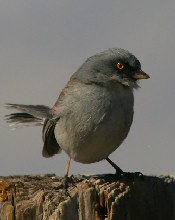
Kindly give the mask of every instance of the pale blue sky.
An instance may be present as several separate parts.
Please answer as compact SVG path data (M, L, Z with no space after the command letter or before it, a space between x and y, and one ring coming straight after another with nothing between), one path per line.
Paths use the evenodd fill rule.
M77 69L87 57L110 47L120 47L130 51L141 61L143 70L149 74L152 78L141 82L141 89L135 92L135 113L134 122L128 137L121 146L110 157L125 171L140 171L144 173L175 173L175 88L174 84L175 78L175 71L174 67L175 59L175 26L174 22L175 1L171 0L164 1L116 0L87 0L54 0L50 1L44 0L29 1L17 0L0 1L0 102L1 106L0 129L1 148L0 161L0 175L26 174L33 173L55 173L60 176L65 174L67 162L67 156L63 153L49 159L42 158L42 141L40 128L28 128L12 131L4 121L4 115L10 112L2 107L5 102L32 104L38 104L53 105L59 93L69 78ZM113 168L104 161L95 164L85 165L73 162L71 172L75 174L80 173L96 173L113 172Z

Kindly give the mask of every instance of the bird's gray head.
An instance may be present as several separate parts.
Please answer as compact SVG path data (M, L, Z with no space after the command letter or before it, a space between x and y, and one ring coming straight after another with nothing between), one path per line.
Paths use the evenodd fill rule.
M76 78L86 83L95 83L105 85L110 83L119 82L125 86L129 86L133 88L138 88L137 81L141 79L146 79L150 77L147 74L141 70L141 65L139 61L134 55L127 51L123 49L117 48L113 48L104 51L88 58L84 63L78 70L77 72L73 74L72 78Z

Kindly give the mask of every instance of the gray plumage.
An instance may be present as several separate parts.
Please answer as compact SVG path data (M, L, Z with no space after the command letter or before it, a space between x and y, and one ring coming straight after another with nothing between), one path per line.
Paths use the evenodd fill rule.
M141 70L141 64L135 56L123 49L113 48L88 58L82 66L74 73L66 86L63 90L52 108L40 105L36 106L31 106L12 104L8 104L8 106L23 111L19 113L8 114L7 121L25 124L30 122L35 124L44 123L43 130L43 142L44 140L43 156L49 157L64 150L73 160L83 163L91 163L99 161L108 157L114 150L118 148L126 137L130 129L132 123L134 110L133 109L134 104L133 89L138 87L137 80L149 78L149 76Z
M112 85L112 87L108 88L94 84L85 84L77 80L70 82L64 91L64 96L59 100L58 107L58 113L60 118L55 127L55 136L57 141L63 150L72 158L76 161L83 163L91 163L99 161L106 158L111 153L119 146L128 134L133 118L133 93L131 87L126 87L123 91L123 86L120 84L116 85Z
M14 113L10 114L5 116L7 122L10 123L10 126L14 126L14 128L15 128L34 125L35 126L40 126L44 124L44 120L49 117L49 113L50 109L48 106L40 105L30 105L16 104L6 103L5 107L8 109L14 109L22 112Z

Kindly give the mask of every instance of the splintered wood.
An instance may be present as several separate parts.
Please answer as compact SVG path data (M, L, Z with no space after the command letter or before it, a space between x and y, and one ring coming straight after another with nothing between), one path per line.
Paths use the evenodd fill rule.
M175 180L173 176L146 176L128 180L124 179L117 180L115 175L110 174L102 175L94 175L90 176L86 175L79 175L72 179L72 183L70 183L67 190L64 188L63 179L52 174L48 175L32 175L18 176L0 177L0 192L1 208L0 220L8 220L59 220L114 220L118 219L123 220L151 220L155 219L164 220L175 220Z

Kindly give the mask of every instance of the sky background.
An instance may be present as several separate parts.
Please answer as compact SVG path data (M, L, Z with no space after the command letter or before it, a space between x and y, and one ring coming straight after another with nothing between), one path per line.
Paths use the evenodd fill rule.
M69 78L88 57L96 53L112 47L120 47L133 53L142 62L142 69L152 77L141 82L141 88L135 92L135 114L133 124L127 139L110 157L115 162L125 171L139 171L145 174L164 174L168 173L175 174L175 70L175 0L146 1L134 0L54 0L50 1L46 0L27 1L21 0L0 0L0 175L55 173L61 177L65 174L67 163L67 157L64 152L52 158L48 159L42 157L42 148L41 127L24 128L12 131L4 120L4 115L10 113L9 110L4 109L4 102L27 104L43 104L52 106L58 95L65 85ZM72 162L71 173L75 174L82 173L111 173L115 171L105 160L100 162L88 165Z

